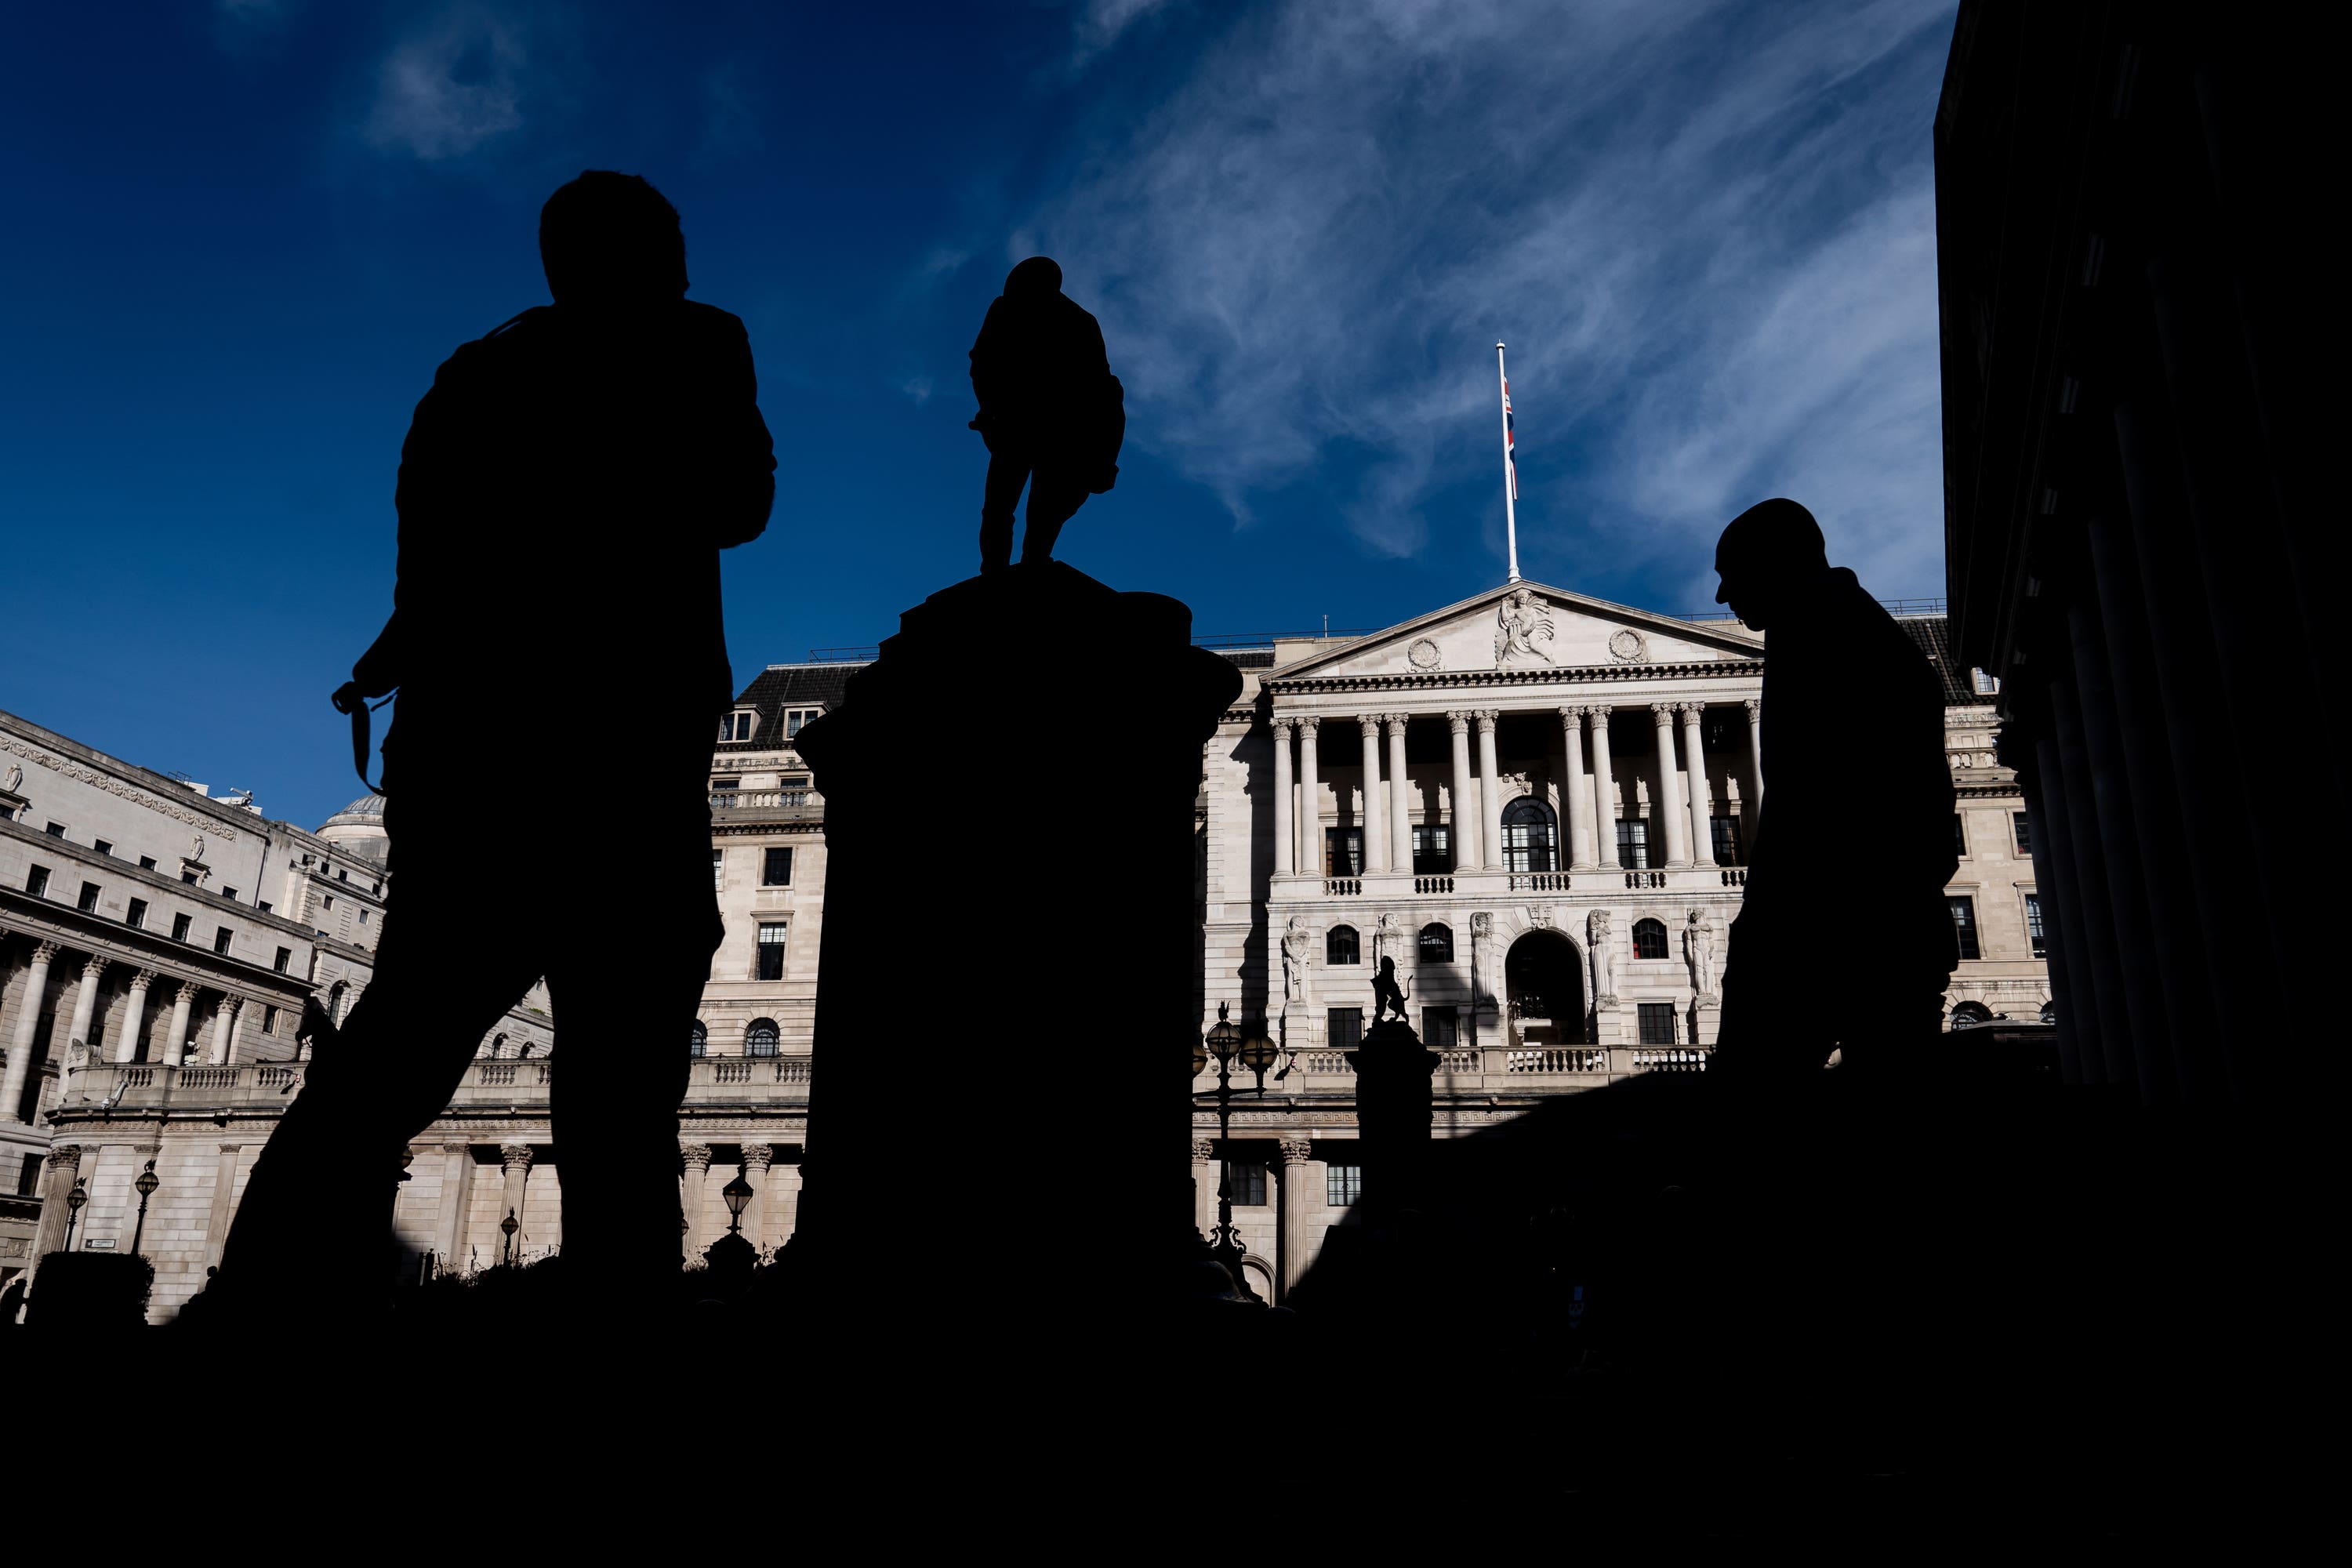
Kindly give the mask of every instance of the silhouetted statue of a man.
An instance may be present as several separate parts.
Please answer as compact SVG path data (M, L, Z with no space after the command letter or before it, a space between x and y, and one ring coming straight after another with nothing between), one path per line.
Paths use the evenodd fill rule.
M1001 296L992 303L971 354L972 384L980 407L970 426L981 433L991 455L984 492L981 549L984 574L1011 563L1014 510L1025 482L1030 488L1023 563L1045 562L1063 526L1090 495L1112 489L1124 427L1123 388L1108 370L1104 342L1097 319L1061 292L1062 271L1051 258L1034 256L1012 268Z
M1717 547L1718 600L1768 639L1761 714L1763 812L1752 843L1741 911L1729 931L1717 1067L1752 1081L1816 1070L1842 1046L1846 1065L1866 1074L1922 1068L1933 1058L1943 994L1958 953L1945 889L1957 868L1951 826L1956 802L1946 757L1942 683L1917 644L1866 594L1851 570L1829 567L1820 525L1801 505L1778 498L1751 507L1726 527Z
M302 1306L338 1310L387 1283L384 1219L402 1147L449 1103L484 1034L540 975L551 987L563 1052L551 1094L566 1275L619 1308L673 1283L680 1259L677 1114L689 1072L686 1042L720 931L709 859L708 770L717 720L733 695L721 621L719 551L760 536L772 504L774 466L744 328L736 316L682 298L688 285L678 215L642 177L591 171L555 193L541 214L540 245L552 300L456 351L417 407L400 463L394 614L335 699L343 710L397 688L401 698L383 750L393 889L373 974L340 1029L322 1036L305 1082L251 1173L216 1284L231 1317L299 1323ZM576 762L583 746L624 749L631 760L626 787L593 787Z

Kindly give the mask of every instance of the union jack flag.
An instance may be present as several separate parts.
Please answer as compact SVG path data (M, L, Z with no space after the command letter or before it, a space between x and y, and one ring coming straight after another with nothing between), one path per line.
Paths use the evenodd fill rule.
M1516 468L1515 426L1507 377L1502 384L1502 405L1506 449L1507 477L1510 499L1515 502L1518 496Z

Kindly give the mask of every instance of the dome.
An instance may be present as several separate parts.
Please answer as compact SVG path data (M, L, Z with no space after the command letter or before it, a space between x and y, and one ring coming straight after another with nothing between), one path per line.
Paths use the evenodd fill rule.
M341 826L362 826L382 831L385 800L382 795L370 794L350 803L322 824L320 831L323 834L328 829Z
M369 859L380 858L389 841L383 816L385 803L383 796L372 794L354 800L328 819L318 830L319 837Z

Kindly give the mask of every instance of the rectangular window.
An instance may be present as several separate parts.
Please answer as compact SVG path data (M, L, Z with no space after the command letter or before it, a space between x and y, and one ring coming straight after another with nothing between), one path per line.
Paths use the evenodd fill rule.
M1337 1208L1344 1208L1353 1204L1360 1196L1362 1170L1359 1164L1327 1163L1327 1205Z
M1978 960L1980 956L1972 897L1950 896L1948 900L1960 959L1964 961Z
M20 1196L36 1196L44 1157L39 1152L22 1155L16 1184L16 1194Z
M1264 1162L1232 1162L1229 1166L1232 1196L1230 1201L1236 1206L1264 1206L1267 1202L1267 1172Z
M26 891L34 897L45 897L50 876L49 868L34 864L27 872Z
M788 933L788 924L779 923L761 923L758 932L757 978L765 981L781 981L784 976L784 963Z
M1328 1048L1335 1050L1355 1049L1360 1043L1362 1033L1362 1008L1332 1008L1327 1012L1327 1037Z
M1443 1050L1454 1049L1458 1042L1458 1015L1453 1006L1430 1006L1423 1009L1423 1044L1426 1047Z
M1646 869L1650 867L1646 832L1647 823L1638 819L1619 819L1616 826L1619 860L1622 867L1628 869Z
M2035 957L2047 957L2047 939L2042 909L2037 894L2029 893L2024 895L2024 901L2032 954Z
M188 940L192 925L192 916L184 913L174 915L172 930L172 941L184 942Z
M715 795L740 794L740 778L716 778L710 781L709 789Z
M236 901L237 897L237 889L224 886L221 896L229 901Z
M264 1035L276 1035L275 1026L278 1012L278 1008L273 1005L265 1005L260 1028Z
M1711 819L1712 847L1714 859L1720 866L1738 866L1744 863L1741 858L1742 847L1739 831L1739 819L1735 816L1715 816Z
M331 910L334 905L334 900L332 895L324 895L321 907Z
M291 950L279 946L276 951L274 962L274 969L276 973L288 973L291 956Z
M1412 872L1417 875L1430 875L1446 873L1454 869L1450 845L1450 833L1448 825L1432 825L1412 827Z
M1642 1003L1638 1005L1639 1044L1645 1046L1671 1046L1676 1043L1675 1008L1671 1003Z
M345 869L339 869L337 873L337 880L348 882L348 871Z
M65 837L66 830L64 825L51 821L47 823L46 829L47 836L61 838Z
M714 887L723 889L723 850L714 848L711 853L711 862L713 869Z
M257 911L266 914L272 912L272 904L267 900L258 900L257 906Z
M780 781L780 805L788 807L803 807L809 805L810 785L811 782L809 775L785 775Z
M138 863L141 868L152 871L156 868L156 860L151 857L141 857Z
M821 715L823 710L818 708L787 710L785 715L785 738L789 741L796 738L806 724Z
M80 886L77 905L78 911L85 913L96 912L101 890L98 884L84 882Z
M182 879L184 885L195 885L198 880L198 874L192 870L184 870Z
M1362 842L1361 828L1326 828L1326 875L1335 877L1355 877L1362 874Z
M133 929L144 929L149 906L145 900L134 898L129 900L125 920L126 925Z
M750 741L756 724L756 713L752 711L737 711L722 717L719 735L719 743L733 743Z
M1962 814L1955 812L1952 821L1954 835L1954 847L1956 856L1964 858L1968 857L1968 847Z
M92 847L99 854L110 857L113 847L110 842L103 839L99 839L94 841Z
M232 928L224 926L216 928L212 950L217 954L226 954L229 952L233 934Z
M769 847L764 849L762 864L762 885L772 887L789 886L792 875L793 849L787 847Z
M2013 832L2017 854L2020 858L2030 858L2032 853L2028 813L2017 812L2012 814Z
M1999 693L2000 687L1999 679L1979 668L1975 668L1971 670L1975 692L1980 695L1994 695Z

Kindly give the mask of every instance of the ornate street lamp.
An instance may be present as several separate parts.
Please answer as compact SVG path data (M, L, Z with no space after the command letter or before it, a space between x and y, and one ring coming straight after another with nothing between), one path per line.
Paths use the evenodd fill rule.
M722 1190L722 1196L730 1214L730 1236L739 1236L740 1216L755 1192L740 1169L735 1177Z
M1228 1018L1228 1004L1220 1002L1218 1022L1208 1029L1204 1042L1193 1045L1194 1076L1205 1069L1208 1058L1215 1058L1219 1081L1214 1090L1194 1090L1194 1100L1213 1098L1219 1110L1219 1150L1218 1224L1208 1244L1212 1257L1223 1265L1237 1288L1252 1300L1257 1300L1242 1269L1242 1251L1232 1218L1232 1192L1229 1152L1232 1065L1235 1058L1255 1075L1256 1094L1264 1095L1265 1072L1279 1054L1261 1021L1246 1034Z
M132 1184L140 1195L140 1205L134 1233L132 1255L139 1255L143 1234L143 1226L150 1198L161 1184L154 1172L156 1161L150 1159L142 1173Z
M513 1261L515 1237L520 1228L520 1224L514 1210L510 1207L508 1216L499 1223L499 1228L505 1239L503 1261L510 1266Z
M71 1252L73 1232L79 1212L88 1201L88 1196L83 1182L77 1179L66 1200L68 1210L68 1224L65 1237L64 1250Z

